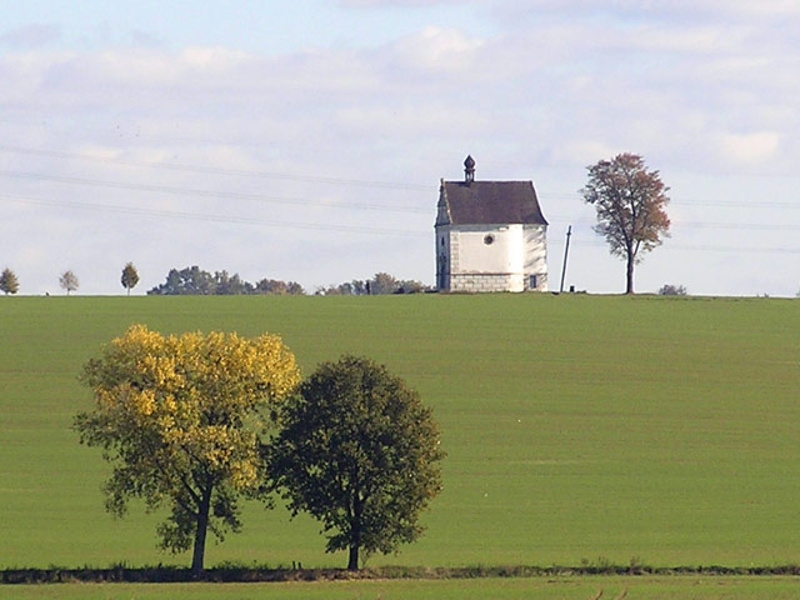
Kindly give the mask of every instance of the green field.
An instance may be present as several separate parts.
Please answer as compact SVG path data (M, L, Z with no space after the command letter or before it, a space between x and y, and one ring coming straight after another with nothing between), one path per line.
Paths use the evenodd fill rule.
M0 600L164 600L254 600L442 600L543 600L548 599L571 600L592 600L602 593L603 600L625 599L696 600L795 600L800 593L800 580L788 578L701 577L582 577L578 578L491 579L430 581L370 581L323 583L239 584L92 584L13 586L0 586Z
M422 393L443 428L445 490L424 517L427 535L395 556L373 556L369 564L449 566L525 564L642 563L655 566L704 565L746 566L798 563L800 552L800 300L526 295L446 296L426 295L377 297L46 297L0 297L0 567L188 563L190 557L162 555L155 549L154 517L134 505L127 519L117 521L105 513L99 488L108 471L97 450L80 446L70 425L73 414L90 406L91 396L76 380L83 362L136 321L162 332L225 330L252 336L267 331L281 334L307 374L319 362L346 352L364 354L384 363ZM326 555L316 523L252 505L245 510L245 531L208 550L207 565L230 561L278 566L300 561L304 567L345 566L345 555Z

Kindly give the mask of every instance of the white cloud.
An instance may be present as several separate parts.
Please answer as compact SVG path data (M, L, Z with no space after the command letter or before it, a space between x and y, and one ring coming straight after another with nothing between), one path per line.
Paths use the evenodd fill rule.
M758 132L749 134L725 134L720 137L720 151L723 157L737 163L758 165L773 160L780 149L780 135L775 132Z
M586 140L576 139L565 144L557 149L554 153L554 158L559 162L565 162L575 164L589 165L595 163L602 158L610 158L623 151L622 149L613 147L604 142L596 140Z
M783 18L800 16L800 6L793 0L766 0L759 2L747 0L502 0L491 5L494 13L500 16L517 19L534 16L543 13L562 14L577 18L588 16L628 16L669 18L687 23L695 18L734 19L744 17Z
M429 26L420 33L402 40L394 45L393 50L397 57L398 62L405 68L426 71L439 75L449 73L465 74L473 71L475 58L478 51L484 44L483 40L468 36L457 30Z

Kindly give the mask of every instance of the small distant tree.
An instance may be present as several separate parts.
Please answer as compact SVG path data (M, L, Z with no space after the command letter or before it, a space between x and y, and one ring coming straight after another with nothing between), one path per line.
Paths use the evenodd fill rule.
M442 488L439 461L445 456L439 446L440 434L429 409L422 404L418 395L384 367L365 358L345 356L335 363L323 363L300 387L300 393L285 404L280 416L283 428L271 446L265 446L267 470L272 476L273 489L279 489L294 517L303 510L321 522L328 539L326 551L349 550L348 570L359 570L359 551L390 553L400 544L414 541L424 530L418 523L419 514Z
M677 286L670 284L665 284L659 289L658 294L665 296L686 296L687 292L686 288L682 285Z
M317 295L333 295L356 296L368 295L370 285L368 281L360 280L354 280L350 282L345 282L338 285L330 285L327 287L318 287L315 293Z
M368 294L368 282L361 280L354 280L348 284L342 284L349 286L348 290L346 295L355 295L360 296Z
M181 270L171 269L168 274L165 283L153 288L146 293L149 295L211 295L215 294L216 286L213 275L195 265Z
M427 287L422 282L414 280L406 280L398 282L398 287L395 292L397 294L410 294L423 293Z
M375 273L375 275L369 283L369 293L372 295L379 295L392 294L396 293L399 287L399 281L393 276L385 272Z
M300 377L294 356L277 336L265 335L250 341L235 334L212 333L207 335L195 333L166 337L137 324L105 348L101 356L85 364L82 380L95 393L95 410L78 414L73 422L82 443L103 448L103 457L114 465L113 473L104 486L107 510L117 516L125 515L130 498L142 498L150 511L165 505L172 511L157 529L162 549L180 553L193 547L192 572L195 577L202 575L206 537L209 531L222 541L225 532L240 530L238 500L241 494L257 491L263 480L263 466L257 436L267 424L278 403L298 385Z
M128 262L123 269L121 277L121 285L127 290L127 294L130 295L130 290L137 285L139 281L138 271L132 262Z
M59 279L59 283L61 288L65 290L68 296L72 291L77 291L79 285L79 281L76 275L70 269L61 275Z
M662 238L669 235L670 221L664 209L670 200L666 193L669 189L662 182L658 171L648 171L641 156L624 152L609 160L602 160L588 168L588 183L580 192L586 202L596 207L598 224L594 228L597 233L604 235L610 246L611 254L624 258L626 262L626 294L634 294L634 265L641 261L643 253L651 250L662 243Z
M266 278L261 280L255 285L253 293L269 295L304 295L305 291L299 283L290 281L288 282Z
M287 293L290 295L305 295L305 290L301 284L290 280L287 284Z
M238 274L231 275L225 270L214 273L214 294L219 295L240 295L248 293L248 284L242 280Z
M3 291L6 295L11 294L16 294L19 289L19 283L16 274L10 268L6 267L0 275L0 291Z

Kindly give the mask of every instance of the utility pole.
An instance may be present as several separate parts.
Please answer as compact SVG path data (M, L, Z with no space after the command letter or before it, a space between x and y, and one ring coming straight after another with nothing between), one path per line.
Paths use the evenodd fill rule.
M563 262L561 278L560 287L559 293L563 292L564 286L567 263L570 242L571 232L571 225L570 225L566 234L566 241L564 258Z

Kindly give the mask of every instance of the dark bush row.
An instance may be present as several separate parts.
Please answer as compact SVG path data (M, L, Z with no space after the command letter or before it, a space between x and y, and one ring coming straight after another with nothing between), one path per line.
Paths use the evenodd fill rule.
M585 564L577 567L561 566L540 567L536 566L476 566L460 568L392 567L369 568L356 572L340 569L304 569L300 566L271 568L267 567L227 565L205 570L204 581L221 583L252 582L325 581L348 579L447 579L503 578L606 575L611 576L680 575L727 576L800 576L800 565L747 567L701 566L653 567L638 564L618 565L604 564ZM151 567L135 568L116 566L104 569L86 567L74 569L53 567L45 569L7 569L0 571L0 584L30 584L87 582L172 583L193 581L190 568L160 565Z

